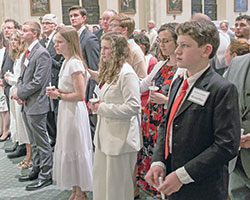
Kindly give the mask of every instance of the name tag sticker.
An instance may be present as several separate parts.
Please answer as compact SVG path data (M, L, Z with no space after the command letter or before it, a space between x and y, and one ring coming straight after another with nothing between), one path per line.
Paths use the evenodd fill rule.
M25 59L24 64L26 67L28 66L29 62L29 60L27 59Z
M210 94L210 92L196 88L195 86L192 91L187 100L188 100L194 103L198 104L202 106L204 106L206 102L208 97Z

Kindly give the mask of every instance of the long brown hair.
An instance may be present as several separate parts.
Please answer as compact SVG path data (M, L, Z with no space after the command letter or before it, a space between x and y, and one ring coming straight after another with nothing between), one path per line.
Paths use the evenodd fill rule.
M178 25L178 23L165 23L167 24L163 24L160 28L159 27L158 34L163 31L167 31L166 30L170 32L172 37L174 40L175 44L178 44L176 43L177 41L177 35L175 31L175 30ZM160 44L158 44L157 55L157 59L160 60L165 60L170 56L163 55L160 49Z
M110 83L117 80L122 67L128 57L129 53L129 49L127 41L120 33L116 33L112 32L106 34L102 36L102 40L105 40L110 42L111 48L112 50L111 55L109 60L105 62L103 60L101 55L101 57L99 65L99 72L98 81L102 84L106 83L104 82Z
M70 57L74 57L82 61L85 68L86 69L87 69L87 65L83 58L81 49L80 45L80 41L76 30L73 28L69 27L66 27L62 28L57 32L67 41L69 49Z
M11 45L10 46L9 50L9 54L12 60L14 61L20 57L21 55L25 50L25 45L21 40L21 31L17 30L15 31L11 34L10 39L10 41L13 36L15 40L17 40L19 45L18 45L17 49L13 49Z

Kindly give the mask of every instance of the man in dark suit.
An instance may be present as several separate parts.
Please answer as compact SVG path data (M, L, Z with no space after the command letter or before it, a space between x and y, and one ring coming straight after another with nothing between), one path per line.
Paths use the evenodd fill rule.
M89 68L96 71L98 70L98 66L100 53L99 44L97 37L94 34L87 30L85 26L85 22L87 17L87 12L85 8L78 6L71 6L73 7L69 8L69 13L71 25L75 28L78 33L80 40L81 47L82 51L82 55L85 60L88 67ZM96 81L92 80L91 79L88 83L86 90L86 94L85 96L87 103L89 99L93 97L93 92L96 85ZM91 114L89 115L91 130L92 138L92 140L94 135L96 122L96 116L95 116Z
M229 188L230 196L231 200L245 200L250 199L250 83L249 85L250 77L250 54L242 56L238 56L233 59L228 70L225 74L224 77L228 80L235 84L238 90L239 96L239 100L241 123L241 128L245 131L241 137L241 141L240 146L241 146L239 156L237 157L229 163L229 169L230 175Z
M108 9L104 11L101 19L101 28L93 32L93 34L97 37L99 41L99 45L101 46L101 37L103 34L108 32L109 26L110 22L109 24L109 19L113 16L117 14L118 13L114 10L112 9Z
M64 59L62 55L58 55L55 50L54 45L53 39L56 32L57 24L57 17L53 14L47 14L43 16L42 22L42 26L43 32L45 36L40 40L41 45L45 47L48 51L52 59L51 80L51 85L55 86L57 89L58 85L58 77L62 63ZM50 100L50 110L47 115L47 128L49 136L51 141L50 143L52 147L54 147L56 142L56 123L58 107L58 100L54 99L55 100Z
M18 80L17 87L17 94L12 96L21 104L23 104L23 118L29 138L32 149L32 155L33 167L31 173L27 176L21 176L19 179L20 182L26 181L37 180L36 181L26 186L26 190L30 191L39 189L52 184L52 150L48 139L46 125L47 114L49 110L49 100L45 93L46 89L51 79L51 70L52 60L47 50L41 46L38 40L41 30L40 25L36 22L24 22L22 29L22 41L27 44L28 48L22 61L21 74Z
M176 52L177 60L177 67L186 69L184 76L180 76L176 78L171 87L168 104L168 110L162 122L159 127L157 145L153 157L153 162L149 171L145 177L149 184L153 185L160 191L167 195L169 200L226 200L228 195L228 162L238 154L240 138L240 126L237 89L234 85L217 74L209 65L209 59L214 56L219 45L219 34L215 26L212 22L206 20L198 21L186 22L178 26L176 31L178 35ZM165 171L166 176L162 184L159 184L159 177L163 177Z

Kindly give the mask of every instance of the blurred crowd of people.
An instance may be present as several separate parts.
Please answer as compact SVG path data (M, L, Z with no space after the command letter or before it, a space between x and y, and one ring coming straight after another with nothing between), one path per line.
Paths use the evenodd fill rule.
M140 199L140 189L159 199L177 200L182 199L193 200L197 199L218 200L227 199L229 195L232 200L245 200L250 198L250 83L250 15L241 15L236 18L234 32L229 29L229 23L225 20L216 27L208 16L200 13L194 14L190 20L179 24L170 22L162 25L157 29L154 20L148 21L147 30L135 30L135 22L133 18L110 9L104 10L99 26L93 26L91 32L86 25L87 12L85 8L78 6L71 6L68 11L71 27L58 23L57 15L51 14L44 15L40 24L35 21L28 21L20 25L15 19L5 19L0 36L0 64L1 68L0 85L0 142L12 139L12 146L5 149L8 159L24 156L24 160L17 164L22 169L31 169L28 175L20 176L18 181L22 182L35 181L25 186L26 191L37 190L55 183L62 189L72 188L71 200L84 200L89 199L84 191L93 191L93 200L125 200Z

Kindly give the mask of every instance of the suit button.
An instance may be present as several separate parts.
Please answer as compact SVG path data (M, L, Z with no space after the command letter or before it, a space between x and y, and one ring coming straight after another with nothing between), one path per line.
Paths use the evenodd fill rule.
M176 124L175 123L174 128L178 128L179 126L180 125Z

